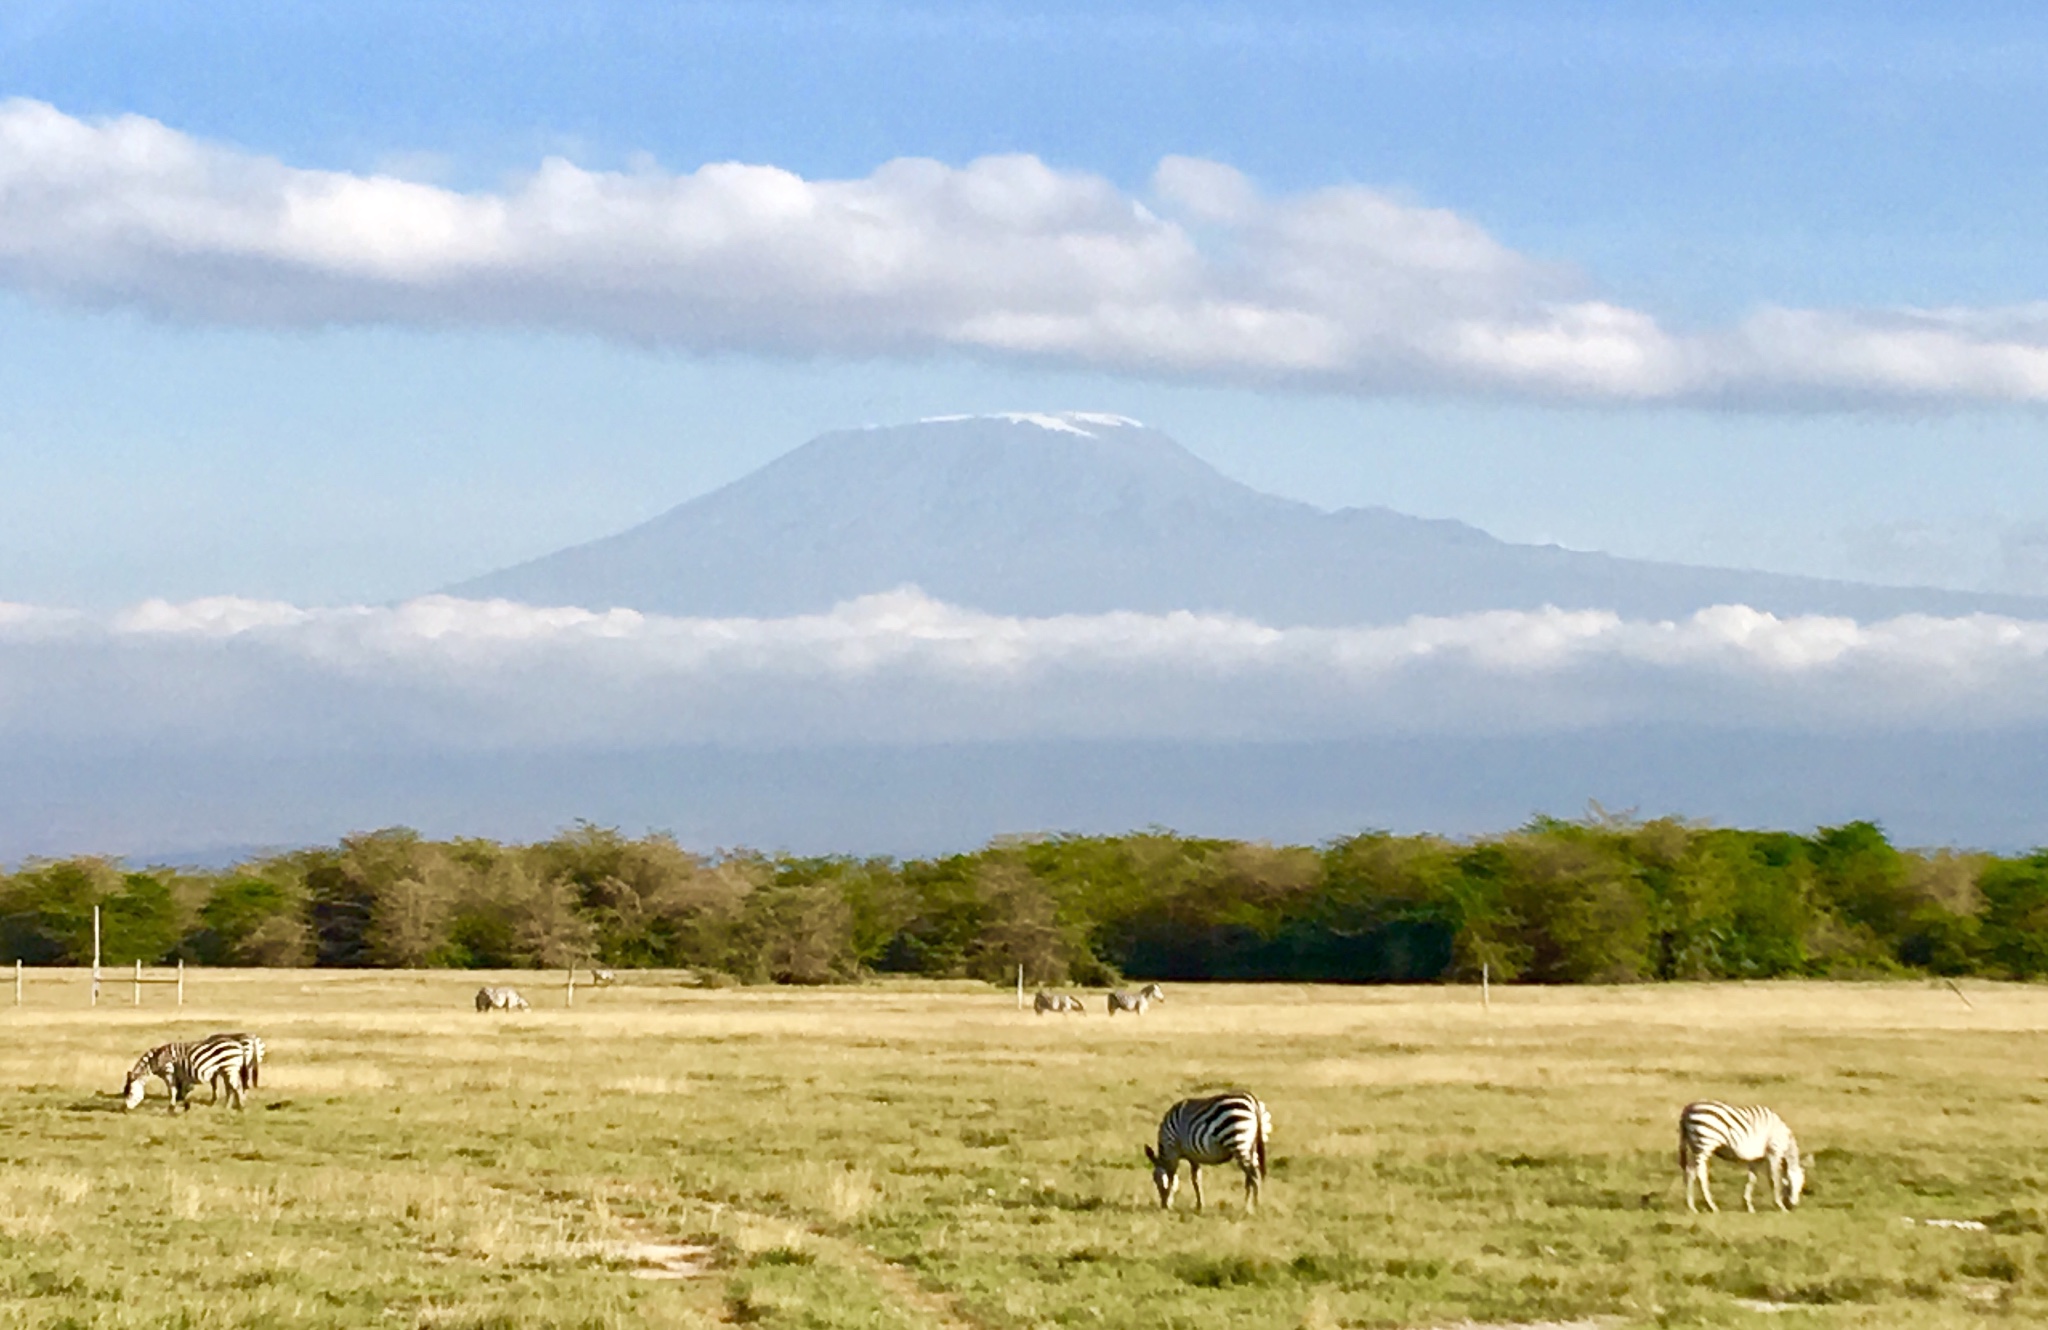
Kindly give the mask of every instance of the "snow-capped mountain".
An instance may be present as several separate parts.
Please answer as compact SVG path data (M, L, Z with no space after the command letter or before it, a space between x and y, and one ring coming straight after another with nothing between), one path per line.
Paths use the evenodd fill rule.
M1219 610L1276 625L1383 623L1417 615L1544 607L1606 609L1631 618L1677 618L1709 605L1738 603L1781 614L1829 613L1865 620L1912 612L1952 615L1984 610L2044 618L2048 605L2036 599L1878 586L1672 564L1503 542L1459 521L1418 519L1381 508L1327 510L1256 491L1223 475L1162 433L1119 415L1068 412L934 418L907 425L827 433L736 482L617 535L547 555L449 588L460 596L709 616L769 616L822 611L850 598L912 584L949 603L1026 616L1117 611Z

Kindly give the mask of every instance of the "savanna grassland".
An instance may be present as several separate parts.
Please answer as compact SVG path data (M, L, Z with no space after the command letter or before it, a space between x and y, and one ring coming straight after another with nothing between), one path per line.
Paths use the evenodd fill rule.
M1942 1326L2048 1319L2048 988L1969 983L1970 1002L1928 981L1496 989L1489 1013L1473 989L1178 985L1145 1017L1035 1017L986 985L926 984L829 989L691 988L673 974L634 973L563 1010L559 980L438 972L194 971L184 1011L153 989L142 1007L84 1008L83 985L33 970L24 1008L0 1008L0 1326L1193 1326L1416 1326L1588 1319L1607 1324ZM1674 1166L1676 1108L1703 1095L1777 1105L1815 1158L1800 1211L1740 1213L1740 1171L1717 1168L1722 1215L1687 1215ZM1266 1209L1247 1218L1234 1169L1210 1172L1208 1212L1159 1212L1140 1151L1169 1101L1203 1088L1235 1084L1264 1096L1276 1122ZM126 1115L111 1096L129 1062L150 1043L227 1027L263 1033L272 1055L246 1113L204 1104L174 1118L160 1094ZM536 1003L532 1013L478 1015L469 1002L479 982L521 983ZM1907 1224L1906 1218L1981 1220L1985 1231Z

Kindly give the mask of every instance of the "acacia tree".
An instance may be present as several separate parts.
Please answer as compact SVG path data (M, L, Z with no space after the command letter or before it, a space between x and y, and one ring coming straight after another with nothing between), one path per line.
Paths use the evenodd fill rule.
M1057 920L1052 892L1021 863L1004 857L980 864L975 882L982 902L982 923L968 963L975 976L1000 983L1021 965L1028 982L1050 984L1066 983L1070 973L1065 938Z

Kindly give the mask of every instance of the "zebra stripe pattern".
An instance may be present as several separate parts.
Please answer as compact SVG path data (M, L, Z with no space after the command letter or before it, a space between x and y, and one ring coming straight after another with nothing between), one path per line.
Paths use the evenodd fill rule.
M1054 1013L1067 1013L1082 1014L1086 1012L1083 1000L1077 996L1050 993L1041 990L1034 996L1034 1009L1037 1014Z
M1256 1209L1267 1172L1267 1149L1272 1126L1269 1110L1254 1096L1241 1090L1180 1101L1169 1109L1160 1123L1157 1148L1147 1146L1144 1153L1153 1166L1153 1179L1162 1207L1170 1209L1178 1186L1180 1161L1187 1161L1198 1212L1203 1206L1201 1166L1235 1162L1244 1173L1247 1209Z
M267 1054L266 1045L260 1037L246 1032L226 1032L209 1038L232 1039L241 1043L244 1055L244 1062L239 1081L244 1090L260 1086L260 1068ZM215 1101L219 1097L216 1090Z
M216 1102L222 1085L226 1086L231 1102L238 1110L246 1106L242 1080L245 1073L245 1051L239 1035L214 1035L189 1043L175 1042L159 1046L142 1055L128 1073L123 1090L124 1109L139 1107L146 1095L147 1081L152 1075L164 1081L170 1093L170 1112L190 1107L189 1092L200 1084L212 1085Z
M485 987L479 989L475 999L477 1012L485 1012L495 1010L530 1010L530 1003L514 989L507 987Z
M1113 1016L1120 1010L1142 1015L1152 1002L1163 1002L1165 996L1159 984L1153 983L1147 985L1135 994L1115 990L1108 994L1107 1005L1109 1014Z
M616 977L614 972L609 969L597 969L592 971L591 981L593 986L611 986L615 981Z
M1791 1130L1777 1112L1760 1105L1739 1107L1716 1101L1702 1101L1687 1105L1679 1116L1679 1166L1685 1178L1688 1210L1696 1212L1694 1189L1696 1183L1710 1211L1718 1212L1708 1181L1709 1162L1716 1154L1748 1165L1744 1199L1746 1211L1754 1213L1753 1190L1759 1169L1768 1170L1775 1202L1782 1211L1796 1207L1804 1188L1804 1163Z

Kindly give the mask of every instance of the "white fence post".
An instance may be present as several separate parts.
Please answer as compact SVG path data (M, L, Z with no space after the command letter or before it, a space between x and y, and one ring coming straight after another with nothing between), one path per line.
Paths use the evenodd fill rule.
M90 1002L93 1007L97 1007L101 982L101 911L99 906L95 905L93 914L94 944Z
M1490 964L1482 963L1482 1000L1484 1009L1490 1012Z
M177 963L177 1006L183 1008L185 995L185 963L181 956Z
M138 957L134 963L133 1000L131 1004L139 1008L142 998L142 963Z

